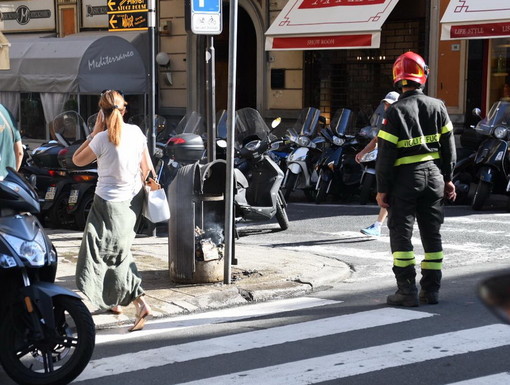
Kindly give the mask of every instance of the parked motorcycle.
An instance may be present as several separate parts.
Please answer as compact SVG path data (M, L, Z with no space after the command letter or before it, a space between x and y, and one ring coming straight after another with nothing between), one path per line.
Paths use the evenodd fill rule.
M286 210L286 202L280 188L284 177L283 172L267 153L271 146L272 140L276 139L258 111L251 108L244 108L236 111L235 132L235 140L234 145L236 152L234 173L235 177L235 197L234 201L236 221L241 219L258 221L269 220L276 217L281 229L286 230L289 226L289 221ZM279 124L280 118L272 122L273 130Z
M315 197L315 187L318 177L317 171L315 165L321 154L320 144L326 140L321 136L317 136L320 125L320 111L312 107L308 108L302 109L293 129L289 129L287 133L289 140L294 143L295 149L287 156L287 168L283 184L285 187L284 199L288 200L292 192L297 189L302 189L307 197L311 202Z
M7 374L18 384L32 385L68 384L81 373L90 360L95 344L95 326L90 312L77 294L54 284L57 265L57 253L42 226L35 216L40 210L37 193L22 175L9 167L7 176L0 184L0 243L2 250L0 257L0 362Z
M45 218L45 223L54 228L62 226L74 226L74 216L68 213L67 206L70 194L70 189L74 181L67 168L59 162L59 155L76 149L83 141L90 132L81 116L76 111L65 111L58 115L50 122L51 134L55 139L33 150L31 156L30 164L20 170L32 180L39 192L39 196L43 202L41 206L41 217Z
M491 193L510 194L510 154L509 150L510 132L510 102L503 101L499 101L492 106L487 116L476 125L475 130L487 138L480 145L475 155L474 162L477 173L478 184L471 205L474 210L480 210L488 199ZM475 109L474 113L480 116L480 109ZM507 208L510 212L510 197Z
M475 167L475 158L477 150L484 139L475 129L475 125L465 128L457 128L454 132L454 134L459 136L460 147L457 147L457 161L453 172L453 176L452 180L455 185L457 196L454 204L469 204L472 200L474 192L476 188L477 174Z
M318 179L315 187L316 191L315 202L319 203L323 202L328 194L336 191L339 195L352 194L353 190L358 188L361 175L361 167L354 161L354 157L358 149L359 145L356 136L348 133L353 131L353 112L345 107L336 111L335 115L332 120L330 126L321 131L321 136L325 138L326 146L319 161L317 163L316 167L318 174Z

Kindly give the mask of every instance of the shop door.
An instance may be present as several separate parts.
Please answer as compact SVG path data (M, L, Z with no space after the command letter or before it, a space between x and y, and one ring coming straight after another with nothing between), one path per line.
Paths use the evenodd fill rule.
M239 6L238 15L237 63L236 96L236 109L247 107L251 107L256 108L256 38L255 29L252 21L247 12ZM222 33L214 38L214 43L216 54L216 66L215 70L216 74L215 80L216 84L216 111L222 110L227 108L228 90L228 73L229 5L228 3L223 3L223 29Z

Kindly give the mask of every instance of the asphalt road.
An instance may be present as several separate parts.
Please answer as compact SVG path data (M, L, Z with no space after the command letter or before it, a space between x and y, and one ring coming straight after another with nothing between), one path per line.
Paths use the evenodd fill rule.
M280 231L277 223L240 226L240 243L301 250L340 259L350 264L353 275L333 288L306 297L247 305L239 307L152 321L142 332L126 333L115 329L99 331L92 361L76 382L84 385L187 384L285 385L289 384L406 385L410 383L421 385L450 384L509 384L510 326L501 323L477 298L477 287L483 278L509 269L509 215L496 202L492 208L476 213L468 207L447 206L443 233L445 252L444 278L439 304L407 309L387 307L385 297L396 289L390 267L392 263L386 228L381 238L364 237L358 230L372 222L378 211L378 207L328 204L289 203L288 212L292 225L288 231ZM0 384L12 384L0 368ZM419 235L416 230L416 252L420 256Z

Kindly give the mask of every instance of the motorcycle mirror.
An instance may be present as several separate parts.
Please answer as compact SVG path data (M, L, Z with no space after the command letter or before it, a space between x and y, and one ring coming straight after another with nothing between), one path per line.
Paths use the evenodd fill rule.
M273 129L277 127L281 122L281 117L278 117L276 118L272 121L271 126Z
M510 273L499 275L488 278L481 282L478 292L479 296L483 303L501 319L507 323L510 323Z
M473 115L478 117L481 118L481 112L480 108L474 108L472 111L472 113Z

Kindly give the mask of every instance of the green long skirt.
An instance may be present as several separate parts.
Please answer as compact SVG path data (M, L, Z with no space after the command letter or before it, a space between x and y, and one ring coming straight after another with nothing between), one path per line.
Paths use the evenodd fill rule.
M76 273L76 282L78 289L86 295L90 301L100 309L107 309L116 305L128 306L136 297L144 294L141 284L141 278L130 250L136 234L134 228L142 209L144 193L142 188L139 193L130 201L118 202L105 201L96 194L84 230L83 237L79 252Z

